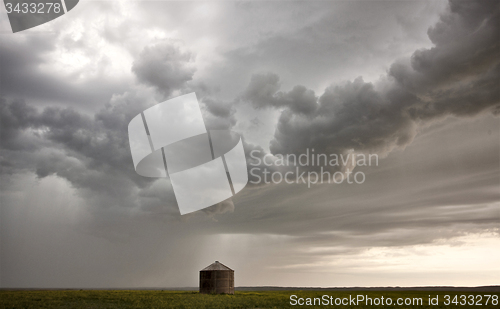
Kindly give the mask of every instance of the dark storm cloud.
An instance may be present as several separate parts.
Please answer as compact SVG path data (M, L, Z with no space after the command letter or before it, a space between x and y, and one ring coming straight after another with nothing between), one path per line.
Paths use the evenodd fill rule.
M185 50L180 42L169 40L164 40L151 44L145 47L136 58L132 66L132 71L140 82L149 86L153 86L158 93L162 94L160 101L171 97L175 90L178 94L192 92L196 93L201 107L204 113L204 120L208 129L228 129L235 124L234 113L234 103L222 101L212 96L214 89L212 89L201 82L192 82L193 76L196 70L194 63L194 55L189 51Z
M411 143L423 121L442 118L450 115L463 116L473 116L488 110L496 114L499 109L500 96L498 81L500 76L499 5L498 1L451 1L449 10L434 27L430 28L428 34L435 46L430 49L416 51L409 61L401 60L392 65L388 76L375 85L365 82L360 78L340 86L329 86L317 100L312 91L298 85L289 92L279 92L279 77L273 74L254 75L242 97L257 108L270 107L283 108L270 148L273 154L303 153L307 147L330 153L344 153L350 149L360 152L374 152L385 154L397 147L403 147Z
M227 118L231 116L234 112L234 109L232 104L230 103L226 103L215 100L208 98L204 100L205 107L206 106L208 111L213 115L222 118Z
M411 91L422 92L455 84L461 79L482 75L497 64L500 55L498 38L500 34L499 25L500 14L498 1L450 1L449 12L441 16L441 20L428 30L428 36L436 47L426 50L417 50L411 58L411 66L402 71L397 70L403 68L397 65L391 68L390 74L399 82Z
M208 130L227 130L232 128L236 124L236 120L234 116L235 110L234 106L234 102L225 102L215 98L211 98L210 94L204 93L200 95L196 87L190 87L188 91L194 91L196 94L202 110L205 125Z
M287 108L281 114L274 137L270 145L271 153L303 153L306 148L314 148L317 152L330 153L344 153L351 149L361 152L375 152L385 154L397 146L403 146L412 141L416 133L416 125L406 113L397 110L401 107L392 106L389 99L375 90L373 85L359 78L352 82L348 82L343 86L332 86L326 89L325 93L319 98L317 110L308 115L297 114ZM418 98L408 93L398 94L397 99L408 103L419 102Z
M92 117L69 108L48 107L40 111L21 101L9 102L3 98L0 102L0 112L2 139L1 160L2 174L7 175L27 171L35 172L40 179L54 174L68 181L84 197L90 201L95 209L101 208L122 209L137 207L151 207L150 202L158 196L158 192L151 191L150 187L156 179L141 177L134 170L130 155L127 132L127 125L131 118L148 106L149 98L138 95L126 94L113 103L107 105ZM155 202L175 210L176 203L170 193ZM167 183L165 191L169 188Z
M317 93L330 83L355 79L362 71L366 80L374 80L398 57L410 55L418 48L429 45L429 41L425 33L428 27L436 21L436 13L442 11L446 1L400 1L383 3L375 1L323 2L319 1L295 2L272 2L246 3L233 7L237 10L227 12L226 16L250 16L251 25L238 21L236 27L232 24L224 27L235 33L226 46L231 47L223 52L224 62L213 68L218 75L225 76L223 86L235 91L245 86L253 72L274 72L279 75L285 89L289 89L298 84L314 89ZM224 18L220 22L223 26L228 19Z
M125 80L118 78L101 82L104 76L100 74L82 81L80 77L81 72L74 72L65 77L46 70L42 66L51 65L49 55L55 52L59 38L57 34L48 32L37 35L20 34L24 38L20 40L7 36L2 37L2 44L0 44L0 95L4 97L38 100L38 102L69 106L90 107L109 101L112 93L124 91L127 86ZM81 50L92 55L92 51L87 50L84 43L80 42L80 46L71 46L77 50ZM100 59L99 65L103 72L107 65L106 59ZM64 47L69 47L63 44Z
M269 107L283 108L270 149L274 154L301 153L307 148L315 148L316 152L344 153L350 149L360 152L375 152L386 154L396 147L404 147L413 140L421 121L444 117L448 115L474 115L498 104L498 91L494 84L498 79L498 43L495 36L498 32L498 5L495 1L464 4L452 2L450 10L437 25L429 30L429 36L436 45L433 49L416 51L410 62L400 61L392 65L388 78L376 86L359 78L340 86L331 86L318 98L313 91L299 85L288 91L280 91L280 79L274 73L254 75L240 97L231 102L214 99L210 90L201 91L200 99L208 129L226 129L234 127L236 120L234 115L238 100L248 101L258 109ZM2 170L9 174L32 168L40 178L55 174L66 179L77 188L118 198L110 204L136 205L134 190L142 190L151 184L152 180L137 176L132 167L126 134L128 120L153 103L149 97L136 91L124 93L92 116L69 109L49 107L40 111L22 101L1 101L2 113ZM192 53L183 49L176 41L164 40L145 47L135 60L132 69L140 82L153 87L165 96L195 90L199 87L189 83L195 71ZM252 164L251 151L257 149L257 156L262 160L265 153L260 146L245 142L248 163ZM28 68L29 62L33 66L41 62L34 53L23 62L18 62L16 68ZM52 47L27 40L23 44L38 44L40 53Z
M250 101L254 107L259 108L270 106L278 108L279 107L288 107L292 112L299 113L308 114L317 109L317 99L313 91L310 90L303 86L296 86L289 92L282 92L278 91L280 87L278 75L271 73L267 74L257 75L253 75L249 84L244 92L242 98Z
M195 70L192 62L193 56L189 51L182 51L180 47L174 42L166 40L162 42L156 43L150 46L146 46L133 63L132 70L140 81L146 84L154 87L161 93L167 97L171 95L172 91L185 88L187 82L191 80Z
M112 76L100 75L72 88L55 72L41 74L39 68L48 62L44 57L58 45L87 52L91 60L99 46L94 35L83 33L85 40L64 37L51 41L32 35L0 46L2 93L8 98L0 100L0 153L2 265L3 286L111 287L196 285L196 277L185 276L209 259L233 256L243 282L256 275L255 284L269 284L269 278L281 275L272 267L297 267L277 284L302 285L310 274L312 286L319 282L306 265L341 256L354 260L349 274L370 268L356 260L361 252L374 248L428 244L466 234L490 232L498 237L498 152L498 119L486 114L475 120L470 116L494 109L498 101L498 40L498 5L491 2L451 2L450 11L428 33L435 47L416 51L413 57L393 62L410 46L426 44L425 40L406 40L406 36L423 37L435 8L424 19L412 13L422 2L363 2L244 3L228 9L210 21L192 18L192 14L216 12L191 4L152 2L131 7L141 15L143 6L151 9L141 20L107 18L101 34L134 60L112 59L140 82L139 86ZM366 172L368 180L362 186L338 185L276 185L248 186L234 198L180 219L170 182L142 177L134 171L128 144L127 124L136 114L155 103L154 90L165 98L196 90L207 129L240 129L249 166L258 165L250 153L255 149L261 162L267 153L261 144L247 141L244 135L255 127L237 126L243 121L266 123L253 109L273 115L277 109L282 111L271 146L272 153L300 153L306 148L315 148L317 152L341 153L350 150L389 154L381 166L370 168L356 167ZM184 50L179 41L153 39L159 29L188 30L197 49ZM204 44L219 43L223 57L230 47L246 45L222 61L207 53L197 70L206 80L195 74L194 52L203 56ZM379 69L394 62L387 77L374 84L355 77L369 64ZM454 128L447 118L442 130L435 127L422 133L432 121L452 115L469 117ZM304 86L288 87L289 83L323 87L324 80L335 83L319 95ZM330 77L348 73L352 81L337 85ZM54 107L66 99L85 103L73 108ZM103 2L114 7L105 14L120 16L119 3ZM267 72L281 67L279 74L259 74L249 79L247 72ZM43 108L32 101L45 97L52 107ZM99 104L99 109L84 114L87 104ZM400 34L394 22L394 15L406 30ZM218 85L232 93L224 97L218 89ZM269 171L285 171L285 167L269 166ZM404 153L390 150L406 147ZM396 265L388 258L387 267ZM134 39L145 34L144 41ZM83 28L94 26L83 22Z
M20 133L20 131L29 127L33 119L37 114L36 109L31 106L27 105L24 101L18 100L8 104L5 98L0 97L0 137L2 141L2 148L14 149L17 148L21 148L25 145L20 144L16 144L16 138Z
M2 175L10 175L26 171L32 171L41 179L51 175L55 175L68 181L84 197L90 201L94 209L109 208L117 210L138 207L147 211L164 212L164 206L173 215L176 210L176 201L169 181L163 181L164 191L159 191L151 188L156 179L141 177L134 171L131 159L127 131L128 123L134 116L155 103L148 91L136 86L131 91L113 96L112 100L92 116L73 109L50 106L40 110L22 100L10 100L0 97L1 155L0 167ZM190 67L188 51L182 54L177 46L168 41L145 48L134 63L133 70L141 81L149 85L155 86L157 90L167 96L174 91L186 90L186 81L190 80L194 69ZM235 120L231 117L234 112L232 105L208 98L204 98L201 105L204 109L207 126L211 129L226 129L232 126ZM231 211L234 206L231 201L226 201L205 210L210 215Z
M478 233L486 231L498 234L499 221L498 202L500 195L498 191L499 138L498 123L494 117L490 116L485 119L477 119L474 126L452 125L441 131L419 138L403 152L394 152L377 167L359 169L366 173L366 182L361 185L343 185L324 184L311 189L300 185L269 185L264 188L250 188L235 200L238 206L238 216L227 219L222 216L219 220L227 223L227 232L236 230L241 233L255 233L257 225L259 233L296 236L295 241L313 246L334 247L338 244L351 247L392 246L402 246L433 242L437 238L450 238L469 233ZM490 128L494 133L488 134Z
M360 78L342 85L331 85L318 99L311 90L299 92L307 95L296 95L298 86L289 92L280 91L280 77L271 73L254 75L240 98L258 109L271 108L283 109L269 148L273 154L304 153L306 148L315 149L317 153L345 153L352 148L357 152L374 152L387 156L393 149L408 147L422 127L431 121L451 116L470 118L484 112L498 115L500 99L498 84L499 78L498 3L492 8L480 9L476 6L494 4L478 2L470 5L473 9L470 15L478 15L470 23L467 10L453 8L457 3L451 3L451 9L429 33L437 47L416 51L410 60L396 62L391 68L388 76L375 85ZM469 233L480 233L485 230L498 233L498 207L494 205L500 197L498 193L498 142L491 137L488 147L483 146L466 149L455 149L446 155L438 154L442 146L422 147L439 156L436 162L424 153L416 154L414 158L425 157L428 170L416 165L411 168L396 166L394 170L405 170L406 175L424 175L430 185L410 194L413 182L396 183L402 176L384 172L371 176L378 180L383 179L386 184L364 183L361 193L354 187L316 189L310 192L306 188L268 185L272 188L251 188L267 202L254 204L255 200L242 197L238 204L247 217L253 217L254 223L248 227L243 219L230 228L249 234L258 223L260 233L292 235L298 247L324 247L326 252L294 255L294 262L312 255L336 255L337 244L359 249L375 246L408 246L434 242L437 236L448 239ZM453 32L460 24L462 35L447 43L438 40L437 31ZM261 160L265 153L261 148L246 146L250 149L258 149ZM444 138L459 144L455 137L449 136ZM480 159L475 151L480 147L483 154ZM276 166L266 167L271 172L278 170ZM405 192L403 202L397 192ZM382 198L375 192L387 192ZM442 33L444 41L449 37L446 33ZM259 213L247 209L259 208ZM407 158L414 155L405 151Z

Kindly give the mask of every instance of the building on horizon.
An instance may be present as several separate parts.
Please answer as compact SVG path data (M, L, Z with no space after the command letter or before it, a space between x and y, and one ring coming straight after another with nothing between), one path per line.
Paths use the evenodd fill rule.
M233 270L219 262L218 260L213 263L200 271L200 275L199 292L206 294L234 294L234 270Z

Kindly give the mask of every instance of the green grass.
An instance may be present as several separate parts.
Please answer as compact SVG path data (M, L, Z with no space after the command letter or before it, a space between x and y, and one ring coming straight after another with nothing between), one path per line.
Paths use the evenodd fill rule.
M27 308L127 308L253 308L363 308L371 307L378 308L494 308L500 308L490 302L487 306L483 297L482 306L463 306L450 304L448 307L444 305L444 295L459 295L496 295L500 293L486 292L401 291L383 291L377 292L371 291L365 292L359 291L281 291L238 292L234 295L205 295L189 291L127 290L29 290L9 291L3 290L0 294L0 309ZM423 305L415 306L365 306L361 304L357 306L290 306L290 298L292 294L305 298L320 298L324 295L332 296L338 298L361 295L365 295L372 298L389 297L395 302L397 298L423 298ZM436 306L427 305L428 295L439 296L440 303Z

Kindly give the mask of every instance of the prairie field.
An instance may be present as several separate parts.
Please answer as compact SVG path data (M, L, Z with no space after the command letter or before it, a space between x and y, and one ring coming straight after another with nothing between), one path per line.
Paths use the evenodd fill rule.
M299 307L312 308L463 308L499 308L498 301L499 292L415 291L327 291L301 290L259 291L238 291L233 295L207 295L192 291L146 290L0 290L0 309L35 308L93 308L97 309L104 308L112 309L117 308L295 308ZM370 298L373 303L369 305L364 302L345 304L339 303L362 297ZM429 304L429 297L439 300L437 304ZM312 303L316 297L316 304L307 305L308 297ZM294 305L291 304L291 295L296 295L293 302L298 302ZM396 305L397 299L401 299L402 305ZM386 303L388 299L392 301L392 306ZM381 304L382 296L385 304ZM404 305L405 301L412 304ZM303 302L304 306L298 304Z

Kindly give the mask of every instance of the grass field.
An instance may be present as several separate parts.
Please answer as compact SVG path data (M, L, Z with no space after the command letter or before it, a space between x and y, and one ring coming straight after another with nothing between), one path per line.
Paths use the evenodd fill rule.
M205 295L189 291L133 290L17 290L13 291L3 290L0 293L0 308L37 308L157 308L294 308L298 307L313 308L366 308L370 307L379 308L493 308L499 308L498 301L499 292L464 292L424 291L341 291L313 291L309 290L297 291L275 291L241 292L237 291L235 295ZM372 302L380 301L383 295L385 303L389 297L394 304L398 298L404 299L408 298L407 302L422 299L422 304L406 305L399 306L377 305L369 306L362 302L357 305L324 305L308 306L290 305L290 295L297 295L297 300L302 297L306 302L306 298L322 298L324 294L329 299L355 298L359 295L372 298ZM433 298L438 297L439 305L428 305L429 294ZM460 295L465 295L466 303L474 301L474 306L459 304L465 298ZM495 306L494 297L490 297L488 305L486 305L486 295L496 295L497 302ZM445 295L449 295L450 305L445 305L446 299ZM453 304L453 298L457 294L456 304ZM480 298L482 306L478 306Z

